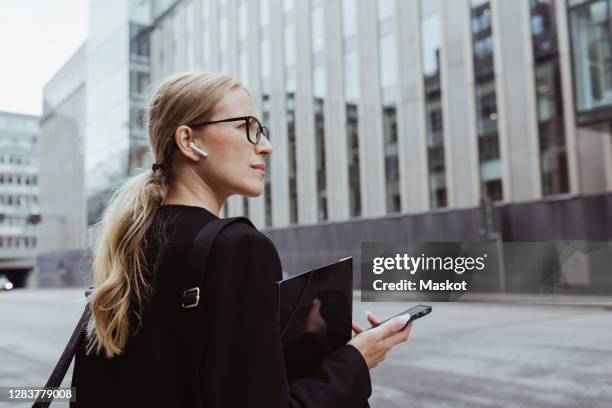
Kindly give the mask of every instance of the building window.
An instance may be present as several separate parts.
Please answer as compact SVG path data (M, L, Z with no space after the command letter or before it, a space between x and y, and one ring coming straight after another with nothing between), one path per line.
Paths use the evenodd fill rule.
M259 9L260 49L261 76L260 80L262 108L261 107L263 124L268 127L268 138L271 142L271 134L273 131L268 125L270 118L270 66L271 54L269 29L270 17L270 0L260 0ZM272 162L270 156L266 154L265 159L266 170L264 180L264 200L265 226L272 226L272 191L271 184Z
M286 99L287 110L286 112L288 145L289 181L289 193L290 215L290 223L298 223L298 208L297 185L297 174L296 147L295 106L294 92L287 92Z
M311 56L313 63L312 75L313 87L314 122L315 136L316 183L317 193L317 220L322 221L328 219L326 172L325 139L325 104L326 88L324 54L324 43L325 39L324 22L323 1L311 0L310 7L311 19Z
M386 208L388 213L396 213L401 211L400 185L397 134L397 108L395 104L385 104L383 107L383 132L385 151L385 167L386 189Z
M328 219L327 197L325 147L324 111L324 98L315 98L314 103L315 125L315 144L316 166L316 173L318 204L318 220L320 221Z
M445 166L444 143L443 112L442 108L441 95L442 90L440 72L441 34L440 11L441 6L439 0L420 0L422 66L425 95L426 132L428 169L428 177L430 208L439 208L447 206L447 188Z
M557 42L555 12L555 2L540 0L530 0L530 10L532 22L532 38L535 68L535 79L539 141L540 167L542 194L547 195L565 193L569 191L568 168L563 115L563 104Z
M270 155L266 155L264 160L266 168L264 179L264 190L265 198L264 196L265 218L265 225L270 226L272 225L272 202L271 179L271 172L272 168L271 165L272 161L271 160ZM268 123L270 115L269 99L268 95L264 95L262 102L262 118L264 123ZM268 130L268 140L272 141L270 130Z
M569 10L573 67L576 92L576 106L578 111L582 112L604 107L612 107L612 68L611 64L612 44L612 19L611 14L612 5L610 0L593 0L583 2L573 1L569 5L577 5Z
M297 182L296 143L295 110L295 101L296 83L295 72L296 54L295 21L295 0L283 0L284 29L284 58L285 80L286 104L286 120L288 144L289 182L289 222L293 224L298 222L298 205Z
M385 175L386 209L388 213L395 213L401 211L400 185L399 174L397 123L397 89L398 85L397 62L397 40L394 15L395 7L393 0L383 0L378 2L378 30L379 52L380 80L383 108L383 140L385 159Z
M497 119L497 110L493 61L494 53L492 36L491 11L488 0L471 0L472 38L474 66L476 110L476 121L479 157L479 171L481 186L481 196L494 201L502 200L502 184L501 157L499 147Z
M249 216L249 202L247 197L242 197L242 211L244 216L247 217Z
M145 94L150 83L150 75L148 72L132 71L130 73L130 78L131 92L138 94Z
M347 140L349 184L349 208L351 217L357 217L361 215L361 196L359 159L360 161L359 148L358 125L358 109L356 103L346 103L347 129Z
M348 162L349 194L349 212L351 217L356 217L361 216L361 198L359 154L359 140L358 125L359 121L358 112L359 86L358 57L356 45L357 4L356 0L342 0L342 27L343 43L344 85L346 108L346 129Z

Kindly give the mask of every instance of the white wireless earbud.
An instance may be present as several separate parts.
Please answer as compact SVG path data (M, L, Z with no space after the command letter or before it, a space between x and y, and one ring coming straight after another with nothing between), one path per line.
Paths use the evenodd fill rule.
M194 142L190 142L189 147L196 152L205 158L208 157L208 153L202 149L197 146Z

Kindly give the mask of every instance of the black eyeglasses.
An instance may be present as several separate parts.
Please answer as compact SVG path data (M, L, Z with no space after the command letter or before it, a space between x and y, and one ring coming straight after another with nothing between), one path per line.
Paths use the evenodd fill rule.
M245 123L247 139L248 139L250 143L257 145L261 139L262 134L268 139L268 129L264 126L262 126L258 119L252 116L244 116L240 117L237 117L199 123L194 123L186 125L193 128L200 127L206 125L218 123L238 121L244 121Z

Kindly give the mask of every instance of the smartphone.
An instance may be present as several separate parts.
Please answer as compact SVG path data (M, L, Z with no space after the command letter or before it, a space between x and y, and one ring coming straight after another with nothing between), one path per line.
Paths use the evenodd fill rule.
M380 325L384 323L389 320L397 316L409 314L412 317L407 322L405 326L398 330L399 331L403 329L411 322L430 313L432 309L431 306L425 305L417 305L385 320L378 324ZM378 326L373 326L367 329L368 330Z

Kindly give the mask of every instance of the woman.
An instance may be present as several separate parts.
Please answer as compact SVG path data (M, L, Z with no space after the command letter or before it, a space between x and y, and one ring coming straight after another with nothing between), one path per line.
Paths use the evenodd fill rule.
M264 185L265 157L273 151L254 104L247 91L230 77L203 73L176 74L161 84L153 96L148 112L149 136L156 162L151 170L131 177L115 192L102 217L94 255L94 291L90 297L92 316L88 324L86 337L77 351L72 381L76 389L76 407L113 406L193 407L195 398L189 390L194 388L187 343L192 329L181 324L183 311L177 301L184 290L182 275L187 270L190 245L197 233L210 221L219 218L220 209L229 196L236 194L251 197L261 195ZM365 332L353 321L353 329L358 335L328 357L306 377L295 379L289 385L276 317L275 282L281 279L281 263L273 243L262 233L246 224L235 223L222 230L212 247L206 269L207 279L198 307L202 307L201 384L194 384L205 407L364 407L371 392L369 369L376 366L394 345L407 339L411 325L400 331L406 321L397 318ZM369 316L370 324L377 325L376 317Z

